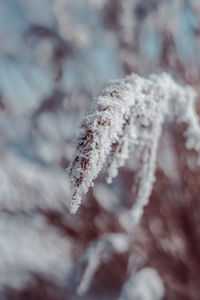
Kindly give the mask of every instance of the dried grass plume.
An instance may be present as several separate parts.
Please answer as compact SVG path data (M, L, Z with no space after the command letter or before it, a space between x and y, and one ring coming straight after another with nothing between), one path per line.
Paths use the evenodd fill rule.
M137 175L137 200L131 209L131 213L133 222L138 222L143 212L143 208L148 202L155 179L154 175L156 166L156 155L163 124L166 122L171 122L175 120L187 123L187 129L185 133L187 147L196 150L200 155L200 129L195 108L195 92L191 87L178 85L169 75L164 73L160 75L152 75L147 78L143 78L137 75L133 74L122 79L110 82L100 95L94 97L89 114L85 116L81 124L81 132L76 143L76 150L75 155L68 169L74 193L71 205L71 212L75 213L80 205L82 194L86 193L93 184L94 179L98 176L103 167L106 167L108 184L118 174L118 168L123 166L131 152L134 159L140 158L141 162L141 168Z

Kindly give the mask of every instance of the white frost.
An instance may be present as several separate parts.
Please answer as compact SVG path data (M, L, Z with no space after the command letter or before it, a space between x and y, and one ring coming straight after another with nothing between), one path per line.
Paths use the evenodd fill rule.
M143 213L143 208L148 203L149 199L155 179L155 175L157 152L163 124L169 122L176 120L187 124L188 128L185 133L187 148L196 150L200 156L200 130L197 115L195 109L195 91L189 86L184 87L177 84L169 75L164 73L160 75L152 75L147 78L143 78L134 74L123 79L110 82L100 95L94 98L91 108L90 114L84 117L81 127L82 129L77 141L77 149L73 161L68 168L74 192L71 207L71 212L75 213L80 205L82 194L86 193L93 184L94 180L105 165L107 172L107 181L110 183L117 174L119 167L124 166L126 160L132 152L133 161L141 161L141 165L133 188L137 193L137 199L131 210L132 219L133 223L137 223L140 219Z

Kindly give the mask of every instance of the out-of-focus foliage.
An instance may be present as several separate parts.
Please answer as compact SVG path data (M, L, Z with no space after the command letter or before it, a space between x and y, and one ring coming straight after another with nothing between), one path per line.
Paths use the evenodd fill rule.
M196 152L184 150L185 140L182 136L184 125L166 124L158 150L157 180L149 204L146 208L140 225L131 228L126 214L135 201L132 187L135 177L135 166L131 157L110 186L106 185L103 175L97 180L94 190L89 192L87 200L77 215L71 216L68 209L71 196L69 180L65 171L73 155L73 140L78 128L79 121L88 109L93 94L98 93L108 80L122 77L133 72L143 76L167 70L181 85L191 84L199 92L198 84L200 73L200 4L198 0L76 0L0 0L0 213L0 296L2 300L36 299L43 300L110 299L140 299L199 300L200 253L199 214L200 171L196 163ZM198 98L196 111L200 111Z

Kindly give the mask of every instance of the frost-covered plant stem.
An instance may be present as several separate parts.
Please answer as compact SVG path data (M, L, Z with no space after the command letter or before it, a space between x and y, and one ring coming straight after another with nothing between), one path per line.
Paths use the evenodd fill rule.
M71 208L72 213L76 212L80 204L82 194L87 192L89 188L93 185L93 181L101 171L104 166L106 166L108 175L107 180L109 182L117 175L119 167L123 166L130 153L132 153L134 161L142 161L141 166L137 176L137 199L131 211L132 219L134 223L138 222L143 212L143 208L148 202L152 189L155 178L156 160L157 150L164 122L176 120L187 123L188 128L185 134L187 139L186 144L188 148L196 150L200 155L200 129L194 105L195 93L193 89L189 87L183 87L175 83L171 77L167 74L155 75L145 78L133 74L122 79L110 82L100 95L94 98L90 113L84 117L81 126L81 133L77 140L75 157L68 168L74 193Z
M151 194L152 187L155 180L156 158L157 150L162 128L163 116L164 115L160 114L154 124L152 130L149 143L146 147L144 151L142 162L142 165L138 175L140 181L139 185L139 189L136 204L134 204L131 210L132 221L133 220L135 224L139 221L143 213L143 208L147 203L148 205L148 200Z

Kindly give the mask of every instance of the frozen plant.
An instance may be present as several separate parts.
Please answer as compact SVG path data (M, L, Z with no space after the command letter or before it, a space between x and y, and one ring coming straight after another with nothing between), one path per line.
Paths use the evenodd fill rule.
M133 157L133 161L141 161L141 165L133 188L136 190L137 196L136 201L131 210L131 217L134 223L137 223L142 215L144 207L148 202L155 179L156 160L157 150L162 129L163 123L175 121L187 123L187 130L185 131L186 141L186 146L190 149L196 150L200 156L200 130L194 102L195 96L194 90L188 86L183 87L177 84L168 74L152 75L147 78L143 78L137 75L133 74L122 79L110 82L100 95L94 98L92 104L90 113L84 117L81 126L81 133L77 140L75 157L68 168L74 193L71 205L71 212L75 213L80 205L82 194L86 193L93 184L94 179L98 176L103 167L106 167L107 175L107 181L109 184L118 172L118 168L124 166L126 160L132 152Z

